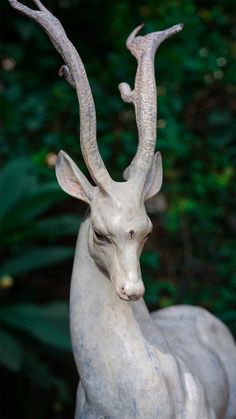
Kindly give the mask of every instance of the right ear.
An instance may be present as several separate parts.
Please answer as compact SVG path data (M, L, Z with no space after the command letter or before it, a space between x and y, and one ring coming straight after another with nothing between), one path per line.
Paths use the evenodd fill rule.
M65 152L61 150L58 155L56 165L56 176L59 184L64 191L70 195L79 199L89 204L91 203L92 196L94 192L95 187L90 184L90 183L84 175L69 156Z

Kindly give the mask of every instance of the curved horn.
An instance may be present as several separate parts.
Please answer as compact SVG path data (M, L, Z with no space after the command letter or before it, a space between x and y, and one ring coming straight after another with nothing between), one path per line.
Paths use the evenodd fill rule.
M139 138L139 142L136 154L129 168L129 180L134 178L137 186L141 189L144 184L145 180L153 159L154 155L156 140L156 125L157 113L156 84L154 70L154 64L155 54L160 44L168 37L182 30L183 26L181 23L163 31L158 32L154 32L144 36L136 36L143 25L138 26L129 36L126 43L127 47L138 61L138 65L136 74L134 91L130 87L127 83L120 83L119 88L122 99L126 102L132 102L135 107L136 118Z
M88 169L95 183L103 189L107 189L112 180L105 166L98 149L96 138L96 114L94 102L84 66L78 53L66 34L59 20L42 4L40 0L32 0L39 10L33 10L16 0L9 0L11 6L15 9L31 18L39 24L45 30L54 46L63 59L66 65L60 69L59 74L64 75L66 79L76 90L78 98L80 110L80 136L81 148L84 159Z

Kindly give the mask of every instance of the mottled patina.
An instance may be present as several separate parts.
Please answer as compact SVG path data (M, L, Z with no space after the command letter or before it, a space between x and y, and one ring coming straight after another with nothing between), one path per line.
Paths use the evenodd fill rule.
M33 10L14 0L9 0L13 7L33 19L42 26L65 62L59 71L77 91L80 108L80 140L84 159L96 186L91 184L67 154L63 150L59 153L56 168L58 181L64 191L90 205L79 232L74 262L70 300L70 316L73 351L80 378L76 403L75 418L150 419L236 419L236 353L234 341L226 327L208 312L200 308L188 306L175 306L149 314L143 299L144 290L139 261L143 246L153 227L146 211L145 201L158 193L162 183L162 166L160 152L155 153L157 108L154 63L155 53L163 40L183 29L181 24L163 31L138 37L141 27L136 28L127 39L127 47L136 58L138 63L134 89L122 82L119 87L123 101L134 103L137 122L139 142L136 154L124 174L125 182L115 182L110 176L101 158L96 141L96 119L94 103L84 67L78 53L67 37L61 23L37 0L33 0L38 10Z

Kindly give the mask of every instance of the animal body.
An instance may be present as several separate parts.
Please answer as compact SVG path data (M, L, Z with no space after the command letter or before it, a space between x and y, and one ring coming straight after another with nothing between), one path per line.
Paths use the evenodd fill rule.
M140 26L133 31L127 41L127 46L138 62L134 89L124 82L119 87L122 99L134 104L139 137L137 152L124 174L125 182L115 182L110 176L101 158L96 141L96 119L94 103L84 67L78 53L67 37L60 23L39 0L33 0L38 9L33 10L14 0L9 0L13 7L33 19L43 27L66 64L59 71L77 91L80 108L80 139L83 156L95 184L91 184L67 154L60 151L56 167L57 178L63 190L90 205L80 229L76 248L71 288L70 305L71 333L74 357L80 377L77 395L75 418L80 419L104 418L119 419L236 419L236 353L234 341L226 327L208 312L200 308L188 306L177 306L149 313L143 299L144 290L139 261L142 249L152 229L152 224L146 212L145 201L157 194L162 184L162 166L160 152L155 153L157 108L154 63L155 54L162 41L181 30L183 25L177 25L163 31L139 37Z

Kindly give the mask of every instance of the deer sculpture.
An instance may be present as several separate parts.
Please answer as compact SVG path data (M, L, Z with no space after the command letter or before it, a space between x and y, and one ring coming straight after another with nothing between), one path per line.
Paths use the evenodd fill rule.
M12 6L41 25L65 62L59 71L76 90L80 108L80 138L83 157L96 186L92 185L67 154L61 150L58 156L55 173L62 189L74 197L86 202L89 206L79 232L74 262L70 300L70 325L74 357L80 378L77 395L75 418L80 419L106 418L119 419L137 418L142 419L236 419L236 351L232 336L224 325L204 309L190 306L176 306L149 313L143 299L144 289L139 262L142 249L152 229L152 225L145 208L145 201L158 193L162 183L162 166L160 152L155 153L157 107L154 68L154 58L158 47L164 40L182 29L181 23L164 31L138 36L141 26L135 29L128 38L127 47L137 60L138 66L133 90L124 82L119 87L123 101L134 103L137 122L139 142L136 154L124 175L125 182L115 182L110 176L100 155L96 140L96 119L94 102L83 64L77 51L68 38L61 24L39 0L33 0L38 9L31 9L15 0L8 0Z

